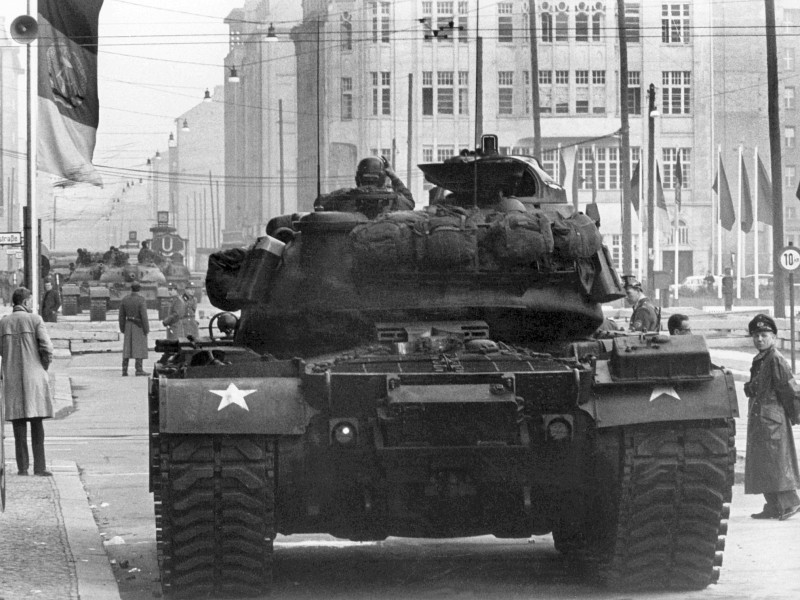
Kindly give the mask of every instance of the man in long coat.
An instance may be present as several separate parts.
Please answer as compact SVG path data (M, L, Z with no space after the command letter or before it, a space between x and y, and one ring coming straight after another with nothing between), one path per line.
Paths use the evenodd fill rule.
M122 376L127 376L129 360L133 358L135 362L135 376L147 376L147 374L143 369L143 359L148 357L148 348L147 337L149 333L149 323L145 298L138 293L141 288L139 281L134 281L131 285L131 293L122 300L119 310L119 330L124 333L122 367Z
M0 320L0 350L2 381L1 388L4 401L5 419L12 422L15 444L16 461L19 475L28 475L29 461L27 438L27 424L30 422L34 475L52 476L46 468L43 419L53 417L52 394L47 369L52 359L53 347L42 318L32 312L34 301L28 288L17 288L12 295L13 312Z
M57 322L57 312L61 306L61 301L59 293L54 287L50 278L44 278L44 285L45 291L42 297L42 301L40 314L45 322Z
M167 329L167 339L171 340L175 340L186 337L184 322L186 315L186 305L177 288L174 283L169 283L169 292L171 300L169 312L162 323Z
M745 393L749 398L745 470L745 494L764 494L766 501L762 512L751 515L756 519L774 519L785 520L800 511L800 502L796 490L800 485L800 475L791 426L797 415L789 414L788 410L794 410L791 401L793 392L789 383L794 377L785 359L775 347L777 330L774 320L767 315L759 314L750 321L748 329L758 352L752 363L750 381L745 384Z

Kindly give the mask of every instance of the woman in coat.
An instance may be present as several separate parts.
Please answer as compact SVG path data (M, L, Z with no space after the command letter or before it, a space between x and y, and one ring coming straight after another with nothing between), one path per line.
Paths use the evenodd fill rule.
M748 329L758 353L754 358L751 368L751 379L745 386L745 392L748 397L748 420L745 469L745 494L764 494L766 502L761 512L751 515L755 519L774 519L785 520L800 511L800 500L795 490L800 484L800 475L791 424L796 415L788 413L793 409L790 397L793 393L789 385L793 375L785 359L775 348L777 328L773 319L767 315L759 314L750 321Z

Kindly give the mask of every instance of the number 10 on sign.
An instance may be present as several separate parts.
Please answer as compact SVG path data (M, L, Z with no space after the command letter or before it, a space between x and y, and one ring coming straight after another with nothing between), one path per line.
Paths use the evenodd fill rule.
M800 248L789 246L782 250L779 259L781 267L786 271L793 272L800 268Z

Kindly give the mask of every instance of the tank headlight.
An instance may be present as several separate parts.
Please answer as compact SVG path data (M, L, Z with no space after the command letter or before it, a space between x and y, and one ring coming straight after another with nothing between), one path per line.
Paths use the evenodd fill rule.
M553 417L546 425L546 435L547 441L558 442L562 442L570 440L572 435L572 427L570 422L566 418L560 417Z
M332 442L340 446L351 446L355 444L357 440L357 436L358 432L357 427L354 422L343 420L338 420L338 421L331 423L331 436Z

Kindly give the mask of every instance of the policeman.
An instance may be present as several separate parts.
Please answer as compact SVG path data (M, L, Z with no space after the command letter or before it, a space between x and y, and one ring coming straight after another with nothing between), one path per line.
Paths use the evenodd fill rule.
M400 210L413 210L415 203L412 194L393 170L386 159L382 157L366 157L359 162L355 177L357 188L341 189L318 197L314 204L315 210L322 211L329 210L351 212L362 212L372 219L382 212ZM387 189L387 179L392 189Z
M645 332L650 331L659 331L659 312L649 299L644 295L641 283L633 275L627 275L623 277L623 284L626 294L626 300L634 308L631 316L629 330Z

